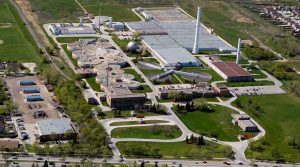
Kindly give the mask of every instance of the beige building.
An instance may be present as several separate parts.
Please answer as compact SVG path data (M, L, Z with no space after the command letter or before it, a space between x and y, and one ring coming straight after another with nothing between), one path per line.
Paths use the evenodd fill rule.
M106 93L106 100L109 106L114 109L131 109L138 108L144 106L146 99L146 94L142 93L132 93L129 89L128 87L120 86L108 86L110 87L105 87L104 89Z

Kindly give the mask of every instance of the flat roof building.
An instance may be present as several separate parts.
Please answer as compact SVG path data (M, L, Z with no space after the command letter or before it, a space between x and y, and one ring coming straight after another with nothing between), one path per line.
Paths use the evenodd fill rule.
M234 116L234 122L240 126L244 132L258 132L259 130L257 125L253 123L251 119L248 115L244 114L239 114Z
M27 102L39 101L43 101L44 100L41 95L26 95L25 99L26 99Z
M25 94L38 93L40 93L40 90L36 87L25 87L27 88L22 88L21 91Z
M120 86L109 86L104 88L107 95L107 99L106 100L110 107L116 109L131 109L143 107L146 100L146 95L143 93L132 93L129 89L128 87Z
M88 90L84 90L84 97L87 103L90 104L96 104L97 106L98 103L97 98L96 100L91 89L86 89Z
M239 65L234 62L212 62L209 64L214 71L215 71L222 77L226 80L230 82L242 82L253 81L253 78L251 74L244 69Z
M27 86L36 85L36 82L33 80L20 80L19 82L19 86Z
M43 142L55 140L68 140L76 138L78 132L74 127L71 122L67 119L49 119L45 120L39 121L36 122L36 126L38 130L38 136L40 140L40 142Z

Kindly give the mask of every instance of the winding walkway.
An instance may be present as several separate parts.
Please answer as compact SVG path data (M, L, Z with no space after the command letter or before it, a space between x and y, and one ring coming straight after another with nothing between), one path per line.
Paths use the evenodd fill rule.
M164 125L177 125L182 132L181 136L177 138L168 140L160 139L151 139L131 138L111 138L112 147L117 149L115 145L117 142L126 141L149 142L158 142L167 143L185 141L186 137L192 135L192 134L197 137L201 135L195 133L186 127L173 111L171 109L174 103L161 103L167 108L167 112L171 115L159 116L150 116L142 119L145 120L162 120L170 122L168 123L158 123ZM265 131L256 121L251 118L254 123L257 124L260 131L258 135L253 138L246 140L234 142L221 141L205 136L204 137L205 140L219 144L231 146L233 151L235 152L235 157L237 162L245 162L249 163L245 156L245 151L250 141L254 141L258 140L265 135ZM130 118L126 119L118 118L99 120L106 130L108 134L111 134L111 130L115 128L124 127L148 126L152 126L155 124L135 125L112 126L109 125L112 123L117 122L137 121L141 119L135 118ZM231 105L231 103L237 99L235 96L226 101L216 102L207 102L208 104L212 104L219 105L230 108L235 111L241 113L239 114L244 114L245 112ZM119 152L117 152L118 155L115 155L116 158L119 155Z

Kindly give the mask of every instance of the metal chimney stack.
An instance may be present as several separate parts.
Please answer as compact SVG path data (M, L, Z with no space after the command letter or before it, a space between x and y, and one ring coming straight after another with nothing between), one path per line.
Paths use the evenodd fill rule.
M201 9L202 8L198 7L197 18L196 24L195 35L194 45L192 53L194 54L198 54L199 52L199 40L200 26L201 22L200 24L201 16Z
M239 37L238 41L238 45L236 59L236 64L239 64L240 54L241 44L241 40Z

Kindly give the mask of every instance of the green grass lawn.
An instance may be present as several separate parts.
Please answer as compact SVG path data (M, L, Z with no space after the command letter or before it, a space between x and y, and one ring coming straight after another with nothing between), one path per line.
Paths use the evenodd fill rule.
M148 93L154 91L147 85L141 85L141 87L139 89L135 90L131 90L131 92L136 93Z
M288 138L295 138L296 143L300 144L300 135L299 131L300 127L300 99L289 94L283 95L272 95L250 96L241 96L238 98L243 106L242 110L244 110L263 127L266 131L266 136L262 139L251 144L249 149L247 149L246 154L248 158L270 160L275 160L283 158L287 161L296 162L300 162L300 154L299 150L288 144L291 139ZM249 107L249 100L256 106L261 106L259 112Z
M158 152L158 154L161 154L163 159L191 159L204 160L216 158L227 158L231 151L232 150L228 147L209 142L206 142L206 144L202 146L199 146L191 144L187 144L184 142L161 143L160 143L158 142L119 142L116 144L121 153L126 157L146 157L151 158L149 157L144 155L144 156L135 151L133 152L134 148L135 149L139 150L139 147L144 147L149 148L144 150L147 152L148 149L153 150L159 151Z
M51 22L74 22L74 21L79 23L79 19L78 18L79 16L83 16L83 12L82 10L75 1L71 0L43 0L29 0L30 3L32 7L32 10L38 15L39 19L39 21L43 24Z
M224 55L223 57L223 55L219 57L220 60L225 61L234 61L235 63L236 59L236 55ZM239 62L241 64L248 64L249 63L248 60L247 60L243 58L241 58Z
M96 83L95 77L88 77L90 78L86 78L86 80L91 87L94 91L101 92L102 91L100 85L101 84Z
M221 83L228 87L236 87L251 86L261 86L268 85L272 85L276 84L272 81L264 80L260 81L256 81L248 82L231 82Z
M268 77L260 70L258 69L252 69L247 72L251 73L254 79L263 79Z
M227 141L238 141L238 135L240 135L240 128L232 123L232 119L233 119L231 115L234 111L228 108L222 106L216 105L215 106L211 105L209 106L215 110L215 112L211 113L202 112L198 111L187 113L182 115L178 115L178 116L187 127L194 132L200 134L204 134L208 136L217 138L218 140Z
M193 101L196 105L198 103L209 102L219 102L217 98L213 97L211 98L197 98L193 99Z
M8 0L4 0L0 2L0 40L4 42L0 46L0 61L12 61L29 62L33 62L37 63L41 61L39 54L39 50L33 39L31 35L28 31L23 22L17 13L16 10ZM8 25L8 27L4 27L2 26Z
M134 138L153 139L173 139L181 136L182 134L181 130L176 126L166 125L152 125L154 126L136 127L116 128L111 131L111 136L115 138Z
M134 110L122 110L121 113L120 117L119 115L116 117L122 118L126 118L131 117L131 116L130 112ZM144 117L151 116L156 116L161 115L156 113L151 112L135 111L135 113L139 115L140 114L146 116ZM103 119L111 118L115 118L114 113L114 111L108 111L110 112L105 112L105 117L104 115Z
M211 80L208 82L219 81L225 80L220 76L215 72L215 71L210 68L202 67L203 66L199 67L183 67L181 71L190 72L206 73L211 75L212 76L212 80Z
M72 58L72 52L68 51L67 48L67 44L62 44L64 45L61 45L63 49L67 55L68 57L71 61L75 67L78 67L78 61L77 60Z
M149 57L151 58L143 58L142 62L143 61L149 63L159 64L159 61L157 59L153 58Z
M125 122L114 122L109 125L112 126L118 126L131 125L135 125L140 124L139 121L127 121ZM147 124L151 124L164 123L168 123L168 121L158 120L145 120L144 123Z
M96 37L57 37L56 40L60 43L69 43L77 41L80 39L94 39L95 38L96 40Z
M134 76L134 80L139 81L137 82L143 83L144 81L144 80L135 70L130 67L122 69L126 72L124 73L126 73L130 74Z

